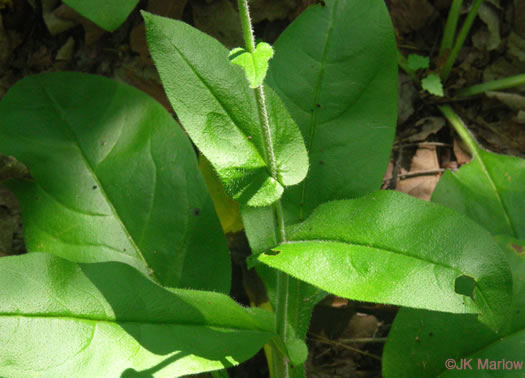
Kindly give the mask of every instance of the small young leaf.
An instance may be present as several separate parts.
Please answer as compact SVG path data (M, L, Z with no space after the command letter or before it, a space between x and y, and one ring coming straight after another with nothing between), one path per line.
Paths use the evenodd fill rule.
M402 308L396 317L383 353L383 376L387 378L396 377L406 377L465 376L464 371L447 370L445 363L450 358L459 366L461 359L472 360L471 366L476 377L494 377L494 370L504 370L504 368L494 369L482 369L478 367L479 360L483 364L487 361L516 361L523 364L523 357L525 333L525 276L525 258L518 256L512 246L525 243L503 238L500 242L509 257L513 275L513 304L507 315L507 319L500 333L495 333L481 323L473 315L459 315ZM504 376L523 376L523 367L507 370Z
M29 251L45 251L78 262L122 261L133 266L167 286L214 290L229 293L231 270L229 252L211 200L199 171L191 143L169 113L150 97L132 87L99 76L76 73L51 73L24 78L10 89L0 103L0 152L14 156L30 168L34 180L20 180L7 183L21 202L26 245Z
M277 256L262 254L257 257L261 262L336 295L357 300L392 304L425 309L458 313L480 313L480 320L494 329L498 329L504 322L510 305L512 289L509 266L500 248L484 229L466 217L444 207L422 201L397 192L382 191L359 199L333 202L322 205L303 223L290 227L287 234L288 241L274 248L281 251ZM462 276L472 277L476 283L472 298L456 293L455 288L456 279Z
M271 46L268 43L262 42L257 45L255 51L251 53L244 49L240 48L233 49L230 53L229 57L232 64L240 65L244 70L247 79L251 88L257 88L262 84L267 73L269 60L273 57L274 52Z
M436 96L444 96L444 91L440 76L435 74L430 74L421 80L421 84L423 89L432 94Z
M177 377L230 367L250 358L274 336L274 316L268 311L243 308L224 294L178 289L167 289L157 285L128 265L114 262L89 264L78 264L44 253L33 253L20 256L0 258L0 367L0 376L11 377L41 376L48 377L107 377L148 376Z
M418 54L409 54L407 60L409 69L415 71L422 69L426 69L429 68L429 57L417 55Z

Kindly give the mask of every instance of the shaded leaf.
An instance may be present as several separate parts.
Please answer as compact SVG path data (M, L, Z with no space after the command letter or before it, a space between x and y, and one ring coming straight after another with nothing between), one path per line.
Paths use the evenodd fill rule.
M210 198L198 169L194 152L188 139L167 111L150 97L129 86L98 76L74 73L55 73L28 77L17 83L0 102L0 152L14 156L30 168L34 180L11 181L9 185L21 202L26 242L29 251L45 251L78 262L120 261L130 264L168 286L228 291L230 286L230 261L227 246Z
M165 90L172 105L183 125L195 144L216 170L224 185L228 195L242 203L252 206L267 206L281 197L284 186L296 184L303 180L308 169L307 154L299 130L276 94L269 87L265 90L278 173L278 181L271 177L267 160L254 91L249 88L241 68L230 64L227 50L216 40L180 21L171 20L143 12L145 21L149 47L160 74Z
M165 289L152 282L128 265L114 262L91 264L77 264L45 253L36 253L27 255L0 258L0 376L93 376L178 376L219 369L237 364L251 357L273 336L273 316L267 312L243 308L223 294L177 289Z
M472 360L472 374L477 377L494 376L495 371L480 369L478 363L485 364L485 361L517 361L523 363L523 356L525 333L525 259L518 256L512 246L519 242L504 237L500 242L505 249L510 260L513 275L514 291L512 308L508 313L506 321L500 333L496 334L471 315L459 315L408 309L401 309L394 322L383 354L383 375L388 378L393 377L419 376L423 377L448 376L465 376L465 371L446 370L445 361L452 358L459 365L461 359ZM504 373L500 366L498 374L508 376L523 376L523 369L510 369ZM520 245L525 245L523 240Z
M114 0L110 1L102 0L92 0L87 2L83 0L64 0L64 3L74 9L79 13L107 31L113 31L119 27L128 17L138 3L139 0Z
M510 304L512 287L509 267L501 250L485 230L464 216L444 207L422 201L400 193L384 191L375 193L359 199L333 202L322 205L305 222L289 228L288 241L271 249L281 252L276 255L261 254L258 258L261 262L336 295L351 299L458 313L480 313L480 321L497 330L504 321ZM455 292L456 279L460 277L469 277L476 281L472 298Z

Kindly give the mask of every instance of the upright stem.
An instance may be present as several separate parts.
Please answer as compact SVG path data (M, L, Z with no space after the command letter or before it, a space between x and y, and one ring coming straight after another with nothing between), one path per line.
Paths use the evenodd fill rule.
M453 0L449 12L443 34L440 48L439 53L441 57L448 50L452 48L457 29L457 24L459 19L460 11L464 0Z
M273 147L272 136L267 110L263 84L254 90L263 133L265 158L266 162L270 168L271 175L276 181L278 178L277 165ZM284 273L277 271L277 277L276 288L277 292L276 305L276 331L284 343L287 339L288 309L288 290L289 280L288 276ZM247 0L238 0L239 11L247 50L251 53L255 50L255 42ZM276 224L276 237L279 244L286 241L286 235L283 210L280 200L272 205ZM276 351L273 359L274 363L274 372L277 378L288 378L289 374L289 363L287 357Z
M447 79L454 64L456 60L458 54L469 32L483 0L475 0L473 5L466 18L459 33L452 49L441 71L441 77L444 82Z

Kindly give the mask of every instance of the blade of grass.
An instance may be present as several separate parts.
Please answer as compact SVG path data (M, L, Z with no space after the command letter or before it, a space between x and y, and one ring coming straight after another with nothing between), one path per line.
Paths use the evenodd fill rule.
M441 77L444 83L446 81L455 62L458 54L463 45L468 34L471 28L475 18L481 5L484 0L475 0L463 24L461 29L458 34L457 38L451 51L444 65L441 69Z
M440 48L439 53L441 57L449 50L452 48L457 29L457 26L460 14L460 11L463 4L463 0L453 0L449 12L443 34Z
M525 74L517 75L501 79L490 81L465 88L458 90L456 94L457 98L473 96L489 91L495 91L514 87L522 85L525 85Z

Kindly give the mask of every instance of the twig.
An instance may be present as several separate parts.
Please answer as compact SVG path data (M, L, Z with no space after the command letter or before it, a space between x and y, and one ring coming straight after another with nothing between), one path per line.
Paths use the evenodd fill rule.
M358 338L344 339L340 339L338 340L342 343L382 343L386 342L387 338L375 338L371 337L373 338Z
M339 342L323 338L323 337L316 335L314 336L314 340L325 344L339 346L343 348L363 355L377 360L381 361L381 357L377 355L355 348Z
M409 172L404 174L400 174L396 176L392 176L383 180L385 183L391 180L395 177L400 179L401 180L414 177L430 175L435 175L440 174L446 171L446 169L440 168L441 169L425 170L421 171Z
M411 143L394 145L392 149L398 149L408 147L420 147L429 146L448 147L452 147L452 145L450 144L439 142L414 142L416 143Z

